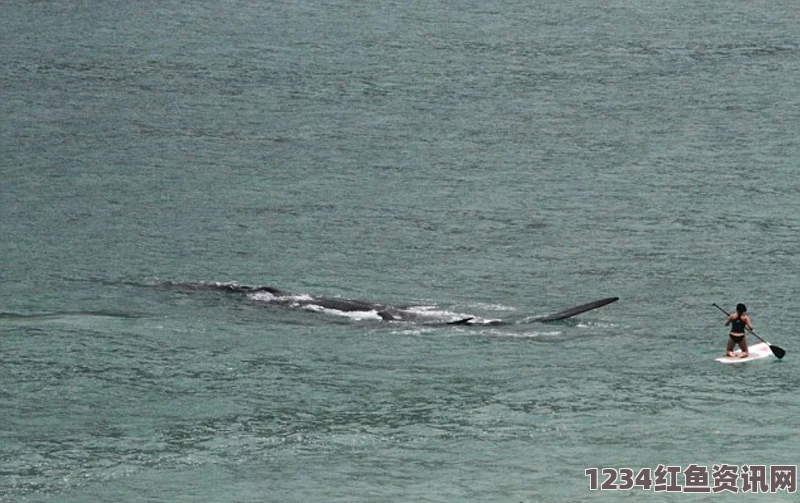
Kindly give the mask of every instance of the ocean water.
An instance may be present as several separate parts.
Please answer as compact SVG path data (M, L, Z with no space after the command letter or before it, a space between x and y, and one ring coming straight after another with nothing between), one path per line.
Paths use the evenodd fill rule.
M502 1L462 2L244 1L8 1L0 17L0 495L0 501L417 502L502 502L656 500L797 501L792 493L678 495L641 489L592 492L586 469L700 465L798 465L800 448L800 372L793 316L800 287L800 184L800 8L792 1ZM738 365L718 364L728 336L714 301L727 309L745 301L758 334L787 351L787 356ZM416 316L384 322L374 308L346 312L306 302L319 296L401 306ZM535 323L535 317L611 295L620 301L560 322ZM280 303L266 286L292 293ZM445 324L472 315L476 324Z

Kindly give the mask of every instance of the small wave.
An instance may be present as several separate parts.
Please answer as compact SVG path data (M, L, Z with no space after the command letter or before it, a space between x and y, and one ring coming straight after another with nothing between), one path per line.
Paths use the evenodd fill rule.
M66 311L64 312L23 313L0 312L0 320L21 321L47 321L64 319L85 318L142 318L144 315L137 313L125 313L105 311Z

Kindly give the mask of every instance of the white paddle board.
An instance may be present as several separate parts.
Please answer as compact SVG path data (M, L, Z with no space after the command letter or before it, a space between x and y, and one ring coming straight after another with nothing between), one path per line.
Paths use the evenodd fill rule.
M768 357L772 355L772 351L767 343L759 343L754 345L749 346L748 357L744 358L723 356L714 359L717 361L723 363L742 363ZM737 348L734 352L734 354L739 355L742 351Z

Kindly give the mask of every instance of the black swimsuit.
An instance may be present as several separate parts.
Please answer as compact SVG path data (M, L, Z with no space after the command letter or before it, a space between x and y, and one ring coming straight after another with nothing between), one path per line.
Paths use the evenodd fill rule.
M741 318L741 314L737 319L733 320L731 324L731 332L729 335L735 344L739 344L745 337L745 335L733 335L736 334L744 334L745 329L746 325L745 321Z

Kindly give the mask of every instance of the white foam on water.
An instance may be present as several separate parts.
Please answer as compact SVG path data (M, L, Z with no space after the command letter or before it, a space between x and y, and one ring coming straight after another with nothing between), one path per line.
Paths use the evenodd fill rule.
M515 307L501 305L499 304L477 303L468 305L471 308L487 311L498 311L507 312L518 311Z
M314 297L308 294L292 294L285 297L285 298L293 300L300 302L301 301L305 302L306 301L313 301Z
M588 322L579 322L575 327L582 328L612 328L617 327L617 324L608 322L598 321L590 321Z
M419 306L413 306L403 309L405 311L417 316L440 320L444 320L455 321L469 317L470 315L447 310L443 310L437 306L426 306L423 305Z
M267 291L260 291L254 293L248 294L247 297L252 300L266 302L271 302L277 299L277 296Z
M505 338L527 338L550 337L555 337L563 335L563 331L553 330L527 330L519 332L509 331L497 329L491 331L490 335L494 337Z
M365 320L382 320L377 311L376 310L362 311L343 311L334 309L326 308L322 306L314 304L310 304L303 306L303 309L330 315L338 316L358 321Z

